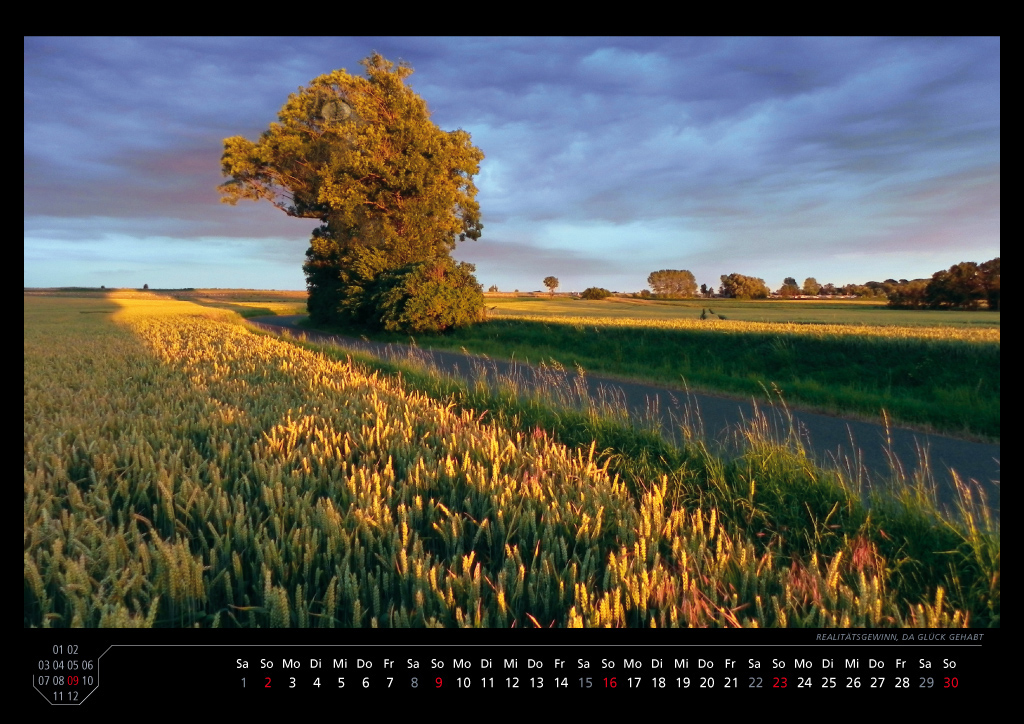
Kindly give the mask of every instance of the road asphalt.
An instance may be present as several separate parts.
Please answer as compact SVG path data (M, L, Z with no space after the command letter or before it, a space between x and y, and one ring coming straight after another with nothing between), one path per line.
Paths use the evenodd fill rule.
M938 500L945 505L953 506L958 497L953 470L962 481L971 481L985 493L994 519L999 520L1000 500L1000 444L982 443L908 429L823 414L790 408L788 412L807 451L824 467L836 466L860 479L864 490L888 484L892 477L892 465L900 466L909 478L925 454L935 481ZM754 401L645 383L571 372L563 374L561 389L586 390L592 399L612 401L625 406L634 416L659 420L665 436L679 440L679 421L701 419L707 441L727 444L741 425L755 417ZM481 374L511 378L526 386L551 383L553 373L522 362L493 360L474 355L422 349L312 331L297 325L306 315L249 318L250 324L267 330L305 336L308 341L331 344L388 359L409 359L409 355L465 379L478 379ZM757 408L773 429L784 434L792 429L782 406L758 403Z

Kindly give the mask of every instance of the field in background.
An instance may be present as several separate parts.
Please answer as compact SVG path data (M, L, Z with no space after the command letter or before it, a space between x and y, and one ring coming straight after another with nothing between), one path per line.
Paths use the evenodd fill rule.
M170 299L193 302L204 306L237 312L241 317L306 314L307 291L297 291L233 289L156 289L148 290L130 289L58 288L54 289L25 289L26 296L36 297L40 296L106 299Z
M233 312L155 297L25 297L24 626L951 626L999 624L999 529L967 507L958 518L946 518L929 503L926 487L910 485L901 500L877 501L869 515L840 473L814 468L794 440L773 442L755 424L739 433L746 444L739 456L725 460L698 444L681 449L608 418L552 408L520 398L515 390L490 391L410 368L401 379L372 372L337 350L318 349L250 332Z
M1000 328L1000 313L927 310L898 310L885 308L885 301L833 300L738 300L734 299L648 300L610 297L604 300L580 300L561 297L508 298L485 294L487 305L494 308L493 316L520 315L615 318L639 318L657 320L697 320L704 310L710 310L709 317L716 320L718 313L736 321L885 326L915 326Z

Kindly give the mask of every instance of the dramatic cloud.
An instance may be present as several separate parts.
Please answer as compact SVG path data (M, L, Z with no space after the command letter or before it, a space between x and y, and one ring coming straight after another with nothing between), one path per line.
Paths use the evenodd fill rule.
M236 134L254 138L273 120L287 96L316 76L341 67L358 73L358 61L375 50L416 68L409 82L427 101L441 128L466 128L486 155L477 183L485 228L482 240L460 245L455 256L476 263L481 283L533 290L551 273L568 289L597 285L625 291L642 289L651 270L688 267L702 283L715 284L721 274L736 272L762 277L775 288L786 275L840 283L923 276L962 260L982 261L999 254L999 39L717 38L523 38L218 39L214 38L27 38L25 45L25 284L42 286L78 284L302 288L301 257L314 222L289 218L267 204L221 205L217 194L223 138Z

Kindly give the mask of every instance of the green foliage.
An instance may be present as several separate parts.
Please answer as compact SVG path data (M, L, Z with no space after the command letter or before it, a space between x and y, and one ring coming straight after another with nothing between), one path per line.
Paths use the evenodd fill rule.
M891 308L910 309L922 309L927 307L925 295L928 284L927 280L922 279L920 280L914 280L898 286L888 296L888 301L887 306Z
M986 262L980 266L973 262L964 262L951 266L949 270L936 272L925 290L925 298L931 308L960 308L970 310L978 309L982 300L994 299L997 309L999 297L999 258ZM990 295L990 287L995 293Z
M318 219L323 223L314 233L305 263L311 316L320 322L356 322L368 316L365 295L376 277L371 275L447 255L459 240L480 238L482 227L473 178L484 154L472 144L466 131L444 132L431 121L425 101L404 83L413 70L406 63L393 64L376 53L362 61L367 77L352 76L343 69L313 79L309 86L290 96L277 118L255 143L239 136L225 139L221 170L230 179L219 187L224 202L235 204L239 199L268 200L291 216Z
M334 241L321 235L319 229L314 232L310 247L306 253L306 260L303 266L306 278L308 293L307 308L313 321L320 324L328 324L339 320L339 306L345 295L346 285L340 276L343 268L344 254Z
M721 275L720 295L740 299L760 299L767 298L770 292L763 279L733 273L726 275Z
M987 302L988 309L998 312L1000 293L1000 257L983 263L965 262L951 266L948 270L941 270L935 273L930 280L897 281L888 279L885 283L868 282L868 285L884 285L889 298L888 306L892 308L909 309L962 309L971 311L979 309L982 301Z
M815 296L819 294L822 286L818 284L815 278L810 277L805 279L802 289L803 294L810 296Z
M434 260L416 263L381 274L372 292L371 299L376 325L387 331L419 334L426 333L438 333L472 324L480 320L483 309L483 295L474 275L475 266L464 262L456 263L449 257L445 256Z
M544 286L549 289L552 295L554 294L554 290L559 286L559 280L553 276L549 276L544 278L543 282Z
M887 296L887 291L884 285L878 282L868 282L864 285L850 284L841 288L842 293L848 295L871 298L871 297L884 298Z
M786 277L782 286L777 292L778 295L784 297L793 297L798 295L801 293L801 289L797 285L795 278L791 277Z
M1000 300L1000 258L998 257L983 263L978 267L983 277L988 305L989 310L998 311Z
M946 271L935 272L925 292L926 299L932 308L961 308L973 310L980 306L980 301L986 297L984 280L975 262L964 262L952 266Z
M584 290L581 294L581 299L596 300L600 300L611 296L612 292L603 288L591 287Z
M671 298L688 298L697 296L697 287L694 275L689 270L660 270L650 274L648 278L648 284L655 294Z
M339 292L335 295L315 295L310 287L310 315L313 320L329 324L339 324L356 327L372 325L378 315L373 293L382 274L391 270L389 258L386 251L378 248L351 249L340 255L340 264L328 273L337 278L336 288ZM319 320L313 315L313 299L318 296L328 308L326 312Z

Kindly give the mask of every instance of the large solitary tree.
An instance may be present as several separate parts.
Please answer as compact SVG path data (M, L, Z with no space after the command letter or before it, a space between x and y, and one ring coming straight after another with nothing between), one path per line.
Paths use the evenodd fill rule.
M241 136L225 138L222 171L229 180L219 187L223 201L234 205L239 199L268 200L290 216L320 219L322 225L314 231L304 268L309 292L309 310L315 321L364 321L374 283L384 272L435 260L445 261L458 240L479 238L482 227L473 179L484 154L471 143L470 134L462 130L445 132L432 122L425 101L405 84L413 69L404 62L395 65L376 53L362 61L366 77L351 75L343 69L318 77L289 97L277 118L255 143Z

